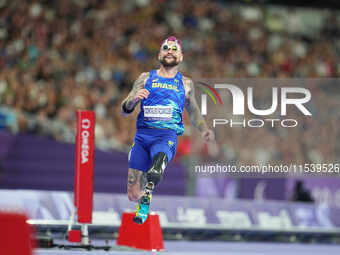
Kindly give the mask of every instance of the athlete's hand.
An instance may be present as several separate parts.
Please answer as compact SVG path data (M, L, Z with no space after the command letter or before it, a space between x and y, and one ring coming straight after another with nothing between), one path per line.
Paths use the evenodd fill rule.
M138 103L140 100L148 98L148 97L150 93L147 89L142 89L138 90L136 94L133 98L133 102L136 103Z
M208 129L202 132L202 136L205 142L214 142L215 140L215 136L214 132L210 129Z

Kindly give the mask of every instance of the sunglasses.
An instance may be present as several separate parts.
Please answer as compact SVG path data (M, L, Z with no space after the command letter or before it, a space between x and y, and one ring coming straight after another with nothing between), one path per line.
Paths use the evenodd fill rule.
M177 51L178 50L178 46L176 45L171 46L171 47L166 44L165 43L162 47L162 50L167 51L170 49L173 51Z

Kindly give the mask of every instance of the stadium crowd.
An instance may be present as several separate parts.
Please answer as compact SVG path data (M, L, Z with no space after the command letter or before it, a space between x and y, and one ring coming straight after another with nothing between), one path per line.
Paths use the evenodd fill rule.
M14 132L31 132L48 134L61 141L73 141L75 126L76 109L91 109L97 113L96 140L100 148L126 150L134 137L136 112L128 118L120 116L120 104L141 72L157 67L157 54L161 41L172 33L182 40L184 51L184 61L181 66L181 71L197 80L204 78L318 78L340 77L340 16L338 11L291 9L279 7L244 6L227 4L222 1L188 1L140 0L115 1L107 0L38 0L34 1L0 0L0 119ZM264 128L248 132L248 128L228 129L217 133L217 142L222 149L217 155L227 158L236 158L243 162L267 161L300 162L310 161L323 162L339 159L340 145L334 137L339 137L340 88L338 84L332 86L316 84L310 86L313 98L310 106L313 111L313 118L306 118L297 113L293 117L299 120L299 127L291 130ZM180 154L185 154L188 143L182 142L179 148ZM256 93L261 98L261 90L257 88ZM190 136L190 127L185 134Z

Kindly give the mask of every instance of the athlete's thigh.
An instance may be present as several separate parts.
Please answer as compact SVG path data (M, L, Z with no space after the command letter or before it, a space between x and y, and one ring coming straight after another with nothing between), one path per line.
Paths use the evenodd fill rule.
M150 151L144 140L137 136L136 137L129 153L129 158L128 156L129 164L129 169L136 169L145 172L150 168L151 162Z
M162 152L166 154L168 159L168 163L173 159L176 153L177 143L177 136L175 135L166 135L162 138L159 138L158 136L157 142L153 143L150 149L151 159L160 152Z

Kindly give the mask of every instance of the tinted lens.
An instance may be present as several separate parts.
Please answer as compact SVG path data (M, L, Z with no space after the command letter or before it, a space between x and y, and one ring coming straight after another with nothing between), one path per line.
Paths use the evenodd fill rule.
M177 51L177 46L173 45L175 46L172 46L172 50L175 51Z
M168 50L169 49L168 45L164 45L162 49L164 50Z

